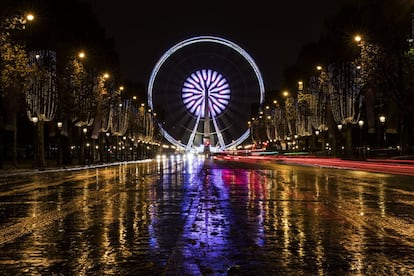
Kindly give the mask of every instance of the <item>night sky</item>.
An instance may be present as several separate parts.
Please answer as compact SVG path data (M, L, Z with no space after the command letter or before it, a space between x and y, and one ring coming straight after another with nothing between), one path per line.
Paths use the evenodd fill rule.
M214 35L230 40L243 48L253 57L263 76L266 90L274 90L281 89L284 68L295 63L300 50L304 45L317 40L322 33L324 20L329 16L333 15L345 4L354 0L315 0L271 1L267 0L239 1L166 1L156 0L148 1L126 0L84 0L90 4L99 21L106 31L108 38L113 38L120 57L122 76L127 79L147 84L153 68L164 52L177 43L185 39L200 35Z

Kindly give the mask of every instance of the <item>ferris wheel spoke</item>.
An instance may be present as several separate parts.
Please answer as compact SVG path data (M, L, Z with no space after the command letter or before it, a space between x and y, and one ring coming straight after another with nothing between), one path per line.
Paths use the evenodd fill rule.
M204 89L203 88L199 82L197 81L199 80L193 79L197 76L195 75L191 75L191 78L187 78L189 79L187 80L189 84L186 85L192 84L190 85L194 86L192 87L194 90L195 91L200 92Z
M210 102L212 106L213 106L218 109L217 110L218 112L225 109L228 102L220 102L220 101L216 99L212 99Z

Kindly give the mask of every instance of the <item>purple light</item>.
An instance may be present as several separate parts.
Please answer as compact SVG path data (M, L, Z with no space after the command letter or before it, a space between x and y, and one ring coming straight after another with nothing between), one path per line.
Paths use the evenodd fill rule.
M188 111L189 111L196 116L205 117L204 110L205 110L204 106L206 95L208 98L208 103L209 111L212 116L216 116L223 112L230 100L230 91L228 83L224 76L217 72L210 69L202 69L191 74L184 82L182 90L182 100Z

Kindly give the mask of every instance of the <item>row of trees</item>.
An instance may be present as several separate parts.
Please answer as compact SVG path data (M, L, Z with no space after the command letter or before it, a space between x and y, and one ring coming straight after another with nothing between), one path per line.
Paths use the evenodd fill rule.
M1 106L0 123L0 132L1 161L7 155L17 167L19 154L18 148L26 147L26 157L32 155L35 167L45 167L45 161L54 151L60 165L74 162L72 157L77 156L80 162L102 162L109 151L117 159L123 158L145 157L156 143L154 141L153 114L146 108L144 92L133 89L124 90L120 83L118 55L115 53L112 41L105 38L105 34L88 6L76 1L68 1L60 3L53 1L42 1L43 7L30 7L31 10L43 11L38 18L29 22L25 13L29 8L30 1L16 1L6 3L0 19L0 54L0 102ZM130 151L129 155L123 154L126 146ZM92 151L88 149L92 147L93 157L87 156ZM74 14L78 15L76 21L72 20ZM139 149L140 153L133 154Z
M414 3L410 1L375 0L364 0L355 5L347 6L336 15L326 21L326 28L319 41L304 47L298 59L297 64L286 70L285 75L285 96L278 92L277 105L272 104L268 98L268 108L262 110L260 116L251 122L253 129L253 138L254 142L269 141L295 142L295 148L310 150L322 150L331 149L353 156L358 152L369 150L395 148L402 154L413 153L414 124L410 118L414 111L414 52L412 18Z

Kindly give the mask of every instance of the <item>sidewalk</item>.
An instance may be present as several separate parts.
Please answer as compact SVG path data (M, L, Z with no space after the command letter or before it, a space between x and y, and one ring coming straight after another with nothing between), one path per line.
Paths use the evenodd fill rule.
M142 159L144 160L129 161L115 162L109 163L93 164L83 165L75 164L62 166L58 166L55 160L51 160L50 162L46 162L46 165L42 169L34 168L32 162L26 161L18 162L18 166L14 167L10 162L4 162L3 166L0 170L0 178L3 177L19 175L24 175L49 172L62 171L62 170L67 171L90 169L102 167L113 166L124 164L133 163L146 162L150 159Z
M33 168L33 164L28 161L18 162L17 167L15 167L9 162L4 162L3 166L0 170L0 177L4 177L18 175L25 175L30 174L50 172L64 170L73 170L86 169L92 167L90 166L71 165L69 166L58 166L52 162L48 163L41 169L37 168Z

